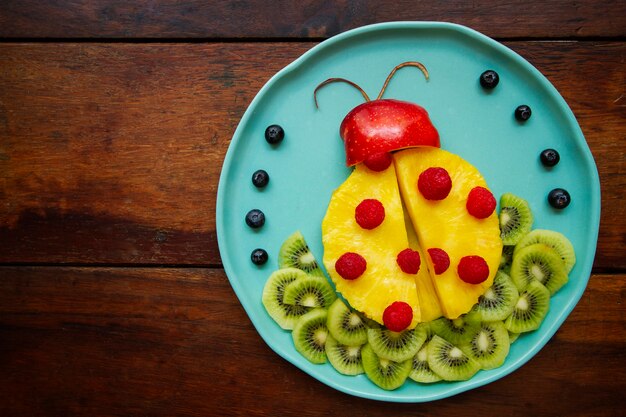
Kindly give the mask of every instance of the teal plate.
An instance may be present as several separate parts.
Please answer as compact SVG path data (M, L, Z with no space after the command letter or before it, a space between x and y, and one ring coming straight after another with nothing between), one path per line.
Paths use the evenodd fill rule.
M560 94L541 73L513 51L480 33L459 25L433 22L395 22L368 26L346 32L319 44L274 76L254 98L237 128L225 158L218 189L216 222L219 247L224 267L233 289L260 335L276 353L321 382L348 394L378 400L398 402L422 402L444 398L494 381L512 372L530 360L551 338L582 296L590 275L596 247L600 213L599 180L594 160L573 114ZM262 289L268 276L277 266L277 254L283 240L296 230L301 230L318 260L322 260L321 223L332 193L348 176L343 145L338 132L340 123L349 110L362 102L361 94L346 84L338 83L326 87L318 93L320 109L314 107L313 90L322 81L331 77L343 77L355 82L375 97L391 69L400 62L421 61L431 73L428 82L415 67L400 70L389 85L384 97L416 102L426 108L441 137L442 148L460 155L479 169L497 198L504 192L512 192L528 200L535 216L534 227L561 231L572 241L578 260L570 275L570 281L552 299L549 313L539 330L522 335L513 345L503 367L488 371L481 371L468 381L427 385L408 381L396 391L383 391L362 375L354 377L341 375L328 364L312 365L294 349L290 332L282 330L267 314L261 302ZM572 196L571 205L560 211L551 208L547 202L547 192L556 187L566 188ZM287 132L284 141L278 146L269 145L264 138L265 127L272 124L280 124ZM486 91L479 86L478 77L486 69L497 70L501 81L494 90ZM266 215L266 224L258 230L249 229L244 220L246 213L253 208L261 209ZM561 154L561 162L550 170L539 163L539 153L546 148L556 148ZM271 176L266 189L256 189L251 182L252 172L264 168ZM266 249L270 256L269 262L259 268L250 261L250 254L257 246ZM514 109L521 104L528 104L534 113L526 123L519 123L513 118Z

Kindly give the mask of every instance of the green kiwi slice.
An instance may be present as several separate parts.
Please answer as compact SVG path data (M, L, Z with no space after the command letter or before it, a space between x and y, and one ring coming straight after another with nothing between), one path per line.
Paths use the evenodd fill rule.
M459 347L466 353L480 364L481 368L486 370L497 368L503 364L509 351L510 345L508 332L502 321L496 321L492 322L482 322L479 327L472 329L469 342Z
M417 382L424 383L431 383L440 381L442 378L434 372L433 372L428 363L428 341L418 350L418 353L413 357L411 373L409 374L409 378Z
M349 307L338 297L328 308L328 318L327 325L331 334L338 343L351 346L366 344L368 338L367 333L367 328L364 321L358 313Z
M370 344L365 344L361 350L361 356L365 373L372 382L381 388L388 390L393 390L403 385L411 372L412 362L410 358L404 361L398 362L379 357L372 348Z
M527 234L515 247L514 254L526 247L538 243L542 243L550 247L555 250L562 260L564 264L566 272L569 273L573 267L576 261L575 251L571 242L562 234L558 232L550 230L536 229Z
M297 305L288 305L283 302L285 287L290 284L298 280L307 278L307 274L301 270L294 268L286 268L275 271L271 274L265 284L262 295L262 302L267 312L278 325L282 328L288 330L292 329L299 318L310 310L309 308Z
M503 249L500 262L498 269L506 273L506 274L510 274L511 265L515 246L504 246Z
M368 342L372 349L379 357L391 360L391 361L400 362L411 359L415 355L426 340L427 336L427 329L423 326L418 326L413 329L408 329L401 332L394 332L382 326L372 327L367 329Z
M508 330L509 340L510 344L513 344L519 337L520 333L516 333L509 331Z
M283 300L284 304L297 305L314 308L317 307L327 308L335 301L337 297L334 290L326 279L318 276L307 275L305 278L299 279L292 282L287 285L284 290L284 296Z
M501 321L507 318L512 312L519 295L517 288L510 277L502 271L498 271L495 276L492 286L485 291L479 298L478 301L464 318L468 322Z
M302 354L309 361L317 364L326 362L327 358L325 350L325 346L329 333L326 326L327 316L327 310L319 308L315 308L308 312L298 319L293 329L292 336L296 350Z
M333 367L340 373L346 375L356 375L364 373L363 365L361 355L362 345L351 346L342 344L332 337L332 334L329 334L326 340L325 347L326 356Z
M523 291L531 281L536 280L543 284L552 294L556 293L568 280L568 276L564 265L561 258L556 251L547 245L540 243L527 246L517 252L514 256L511 271L511 277L519 291Z
M500 203L500 209L499 218L501 233L501 237L504 245L516 245L531 229L533 221L533 216L527 201L511 193L506 193L501 196Z
M435 335L428 344L428 362L430 369L446 381L460 381L470 379L480 368L480 364L461 350L460 348L440 337Z
M465 319L465 315L455 319L450 319L443 317L430 322L430 328L432 332L449 342L455 345L459 345L468 341L471 328L476 326L476 323Z
M300 231L296 231L285 240L281 246L278 256L278 260L279 268L293 267L304 271L309 274L316 276L324 277L324 274Z
M520 293L518 300L512 313L504 322L505 326L509 332L518 333L526 332L538 329L549 309L550 297L550 291L537 280L532 280L524 291Z

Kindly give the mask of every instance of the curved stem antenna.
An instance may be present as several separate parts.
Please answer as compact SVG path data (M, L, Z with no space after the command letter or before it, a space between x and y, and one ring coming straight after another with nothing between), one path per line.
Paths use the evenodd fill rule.
M405 62L398 65L392 70L385 81L379 94L376 99L380 99L383 95L386 89L389 82L396 72L398 70L402 68L407 66L411 66L419 68L422 72L427 80L429 79L429 75L427 70L424 65L419 62L413 61L408 61L410 62Z
M360 91L366 102L370 101L369 97L363 89L355 83L346 79L342 78L329 78L317 86L314 91L314 100L316 108L319 108L317 99L316 95L318 90L322 87L328 84L335 82L344 82L354 87Z

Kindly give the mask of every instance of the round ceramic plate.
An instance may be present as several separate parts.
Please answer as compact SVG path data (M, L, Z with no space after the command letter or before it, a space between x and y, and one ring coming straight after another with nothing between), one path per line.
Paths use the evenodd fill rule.
M227 153L220 178L217 202L217 234L222 261L232 287L260 335L276 353L318 380L345 393L376 400L403 402L423 402L447 397L497 380L523 365L547 343L577 303L584 291L591 271L598 233L600 210L599 180L594 160L573 114L559 93L541 73L513 51L485 36L465 27L446 23L400 22L373 25L346 32L319 44L274 76L255 97L240 122ZM570 280L551 300L550 310L539 330L522 335L513 345L503 367L488 371L480 371L467 382L419 384L409 380L396 391L383 391L362 375L354 377L341 375L329 364L315 365L308 362L294 348L290 332L281 329L266 312L261 302L262 290L267 278L277 267L277 254L284 239L298 229L303 233L317 259L322 260L321 223L332 193L349 175L339 129L343 117L364 98L347 84L337 83L320 90L318 97L320 108L316 110L312 93L319 83L330 77L344 77L358 84L374 98L390 70L400 62L421 61L431 73L427 82L416 68L400 69L389 85L384 97L415 102L426 108L441 137L442 148L460 155L479 169L497 198L504 192L512 192L528 200L535 217L534 227L560 231L570 239L576 251L577 262L570 275ZM551 208L546 199L548 192L555 187L567 188L572 197L571 205L560 211ZM287 132L284 141L278 146L269 145L264 138L265 127L272 124L280 124ZM479 86L478 77L486 69L497 70L501 81L495 90L487 91ZM558 149L562 161L550 170L539 163L539 152L548 147ZM244 220L246 213L253 208L261 209L266 215L266 224L258 230L249 229ZM272 178L265 189L256 189L251 182L252 172L264 168ZM265 248L270 256L269 262L259 268L250 261L250 252L257 247ZM513 112L520 103L532 107L532 117L525 123L516 122Z

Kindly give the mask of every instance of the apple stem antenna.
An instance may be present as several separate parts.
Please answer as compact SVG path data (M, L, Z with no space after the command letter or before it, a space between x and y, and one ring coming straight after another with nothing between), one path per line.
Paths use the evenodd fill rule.
M322 87L328 84L336 82L344 82L354 87L360 91L366 102L370 102L370 99L366 92L359 86L355 83L346 79L342 78L329 78L321 83L315 88L314 93L314 98L315 106L319 109L318 103L316 95L318 90Z
M379 94L376 99L380 99L383 95L386 89L389 82L396 72L398 70L402 68L407 66L411 66L419 68L422 72L427 80L429 79L429 74L425 66L419 62L413 61L409 61L400 64L393 68L393 69L390 73L385 81Z

